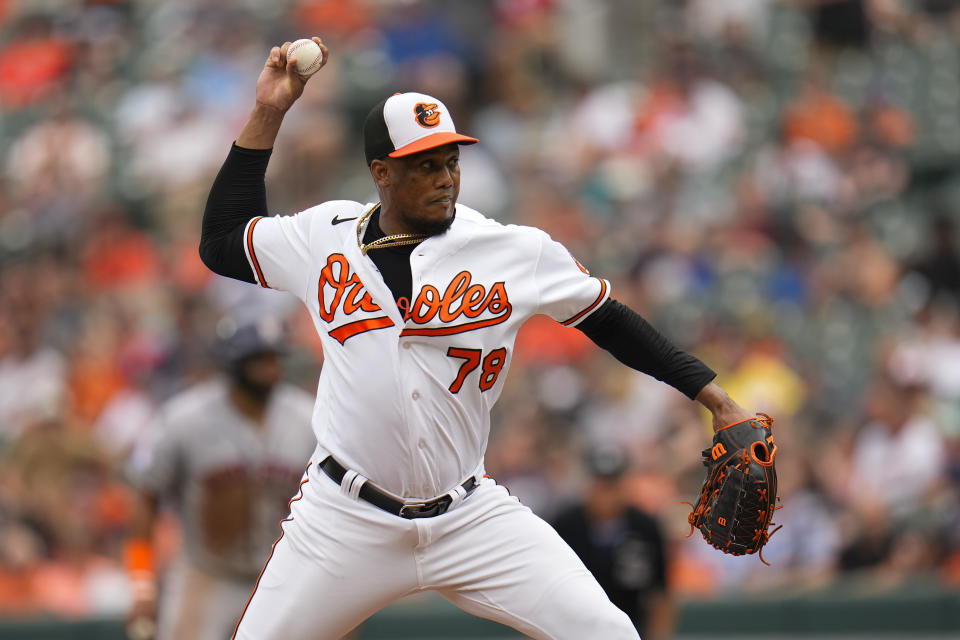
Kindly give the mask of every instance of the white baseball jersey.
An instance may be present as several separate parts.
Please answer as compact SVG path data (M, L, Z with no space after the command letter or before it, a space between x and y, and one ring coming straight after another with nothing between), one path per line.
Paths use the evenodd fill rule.
M543 313L572 327L599 307L609 296L609 282L590 276L563 246L535 228L500 224L458 203L455 220L446 233L423 240L411 253L412 297L405 319L372 260L360 252L358 220L375 205L332 200L291 216L253 218L245 228L245 250L259 285L292 292L306 304L322 341L325 357L312 422L321 450L401 499L429 499L450 491L470 475L481 471L489 432L489 411L500 394L512 356L515 337L521 324L533 314Z

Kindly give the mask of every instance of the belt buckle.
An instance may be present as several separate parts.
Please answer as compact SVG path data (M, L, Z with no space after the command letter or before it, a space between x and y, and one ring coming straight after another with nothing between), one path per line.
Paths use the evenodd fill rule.
M401 507L399 515L407 519L414 519L418 518L431 517L442 514L444 510L442 508L443 504L441 500L433 500L433 501L414 503L406 503Z
M399 514L402 518L412 519L421 517L420 510L427 508L427 503L423 502L419 503L405 503L401 508Z

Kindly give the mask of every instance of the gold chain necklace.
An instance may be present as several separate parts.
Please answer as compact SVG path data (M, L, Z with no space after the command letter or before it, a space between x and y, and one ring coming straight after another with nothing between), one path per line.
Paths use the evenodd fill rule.
M369 250L379 248L384 248L417 244L430 237L425 234L394 234L377 239L366 244L362 243L362 238L364 231L364 225L374 212L381 206L379 202L361 216L357 228L357 239L362 255L366 255Z

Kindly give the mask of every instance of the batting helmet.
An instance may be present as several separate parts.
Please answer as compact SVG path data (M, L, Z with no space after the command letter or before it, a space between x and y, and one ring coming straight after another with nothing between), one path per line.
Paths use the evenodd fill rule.
M610 443L589 445L584 453L584 462L588 471L592 476L602 478L615 478L620 476L628 470L630 463L629 455L623 447Z
M272 319L263 320L253 323L239 325L231 319L225 319L218 324L217 335L216 353L223 366L228 369L234 369L245 360L252 357L272 353L283 353L286 349L286 345L284 333L280 323Z

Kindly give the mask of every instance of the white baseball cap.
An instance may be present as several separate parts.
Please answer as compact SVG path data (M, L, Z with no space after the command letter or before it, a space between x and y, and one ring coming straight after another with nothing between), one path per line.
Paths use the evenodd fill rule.
M368 165L375 159L387 156L395 158L413 154L450 143L467 144L477 143L477 139L457 133L453 120L446 106L436 98L422 93L409 92L394 94L376 105L369 113L364 124L364 142L366 158Z

